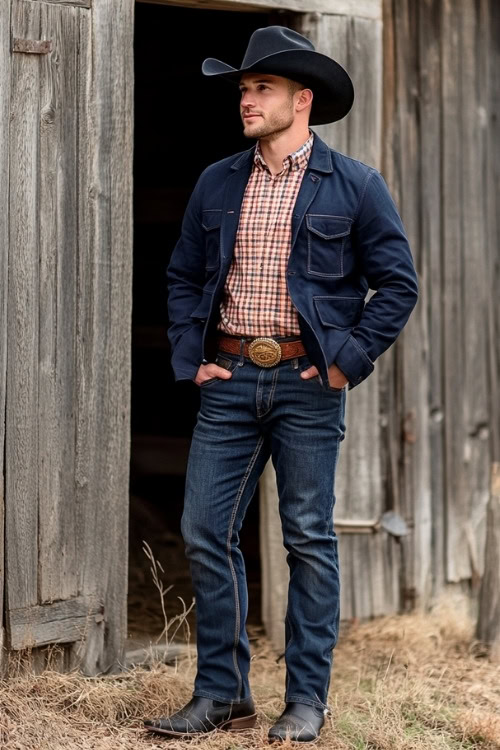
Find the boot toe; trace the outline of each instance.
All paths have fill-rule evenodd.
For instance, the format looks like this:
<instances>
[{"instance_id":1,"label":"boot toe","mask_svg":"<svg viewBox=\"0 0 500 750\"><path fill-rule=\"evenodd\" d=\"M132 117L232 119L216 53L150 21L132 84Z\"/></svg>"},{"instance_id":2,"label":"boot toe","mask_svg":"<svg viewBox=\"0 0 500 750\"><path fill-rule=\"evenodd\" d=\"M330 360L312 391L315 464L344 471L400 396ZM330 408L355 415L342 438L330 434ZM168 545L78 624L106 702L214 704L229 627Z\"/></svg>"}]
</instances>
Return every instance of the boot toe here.
<instances>
[{"instance_id":1,"label":"boot toe","mask_svg":"<svg viewBox=\"0 0 500 750\"><path fill-rule=\"evenodd\" d=\"M312 742L318 738L322 727L324 723L324 713L318 709L304 704L288 704L284 712L270 729L268 735L269 742L283 742L287 740L295 742Z\"/></svg>"}]
</instances>

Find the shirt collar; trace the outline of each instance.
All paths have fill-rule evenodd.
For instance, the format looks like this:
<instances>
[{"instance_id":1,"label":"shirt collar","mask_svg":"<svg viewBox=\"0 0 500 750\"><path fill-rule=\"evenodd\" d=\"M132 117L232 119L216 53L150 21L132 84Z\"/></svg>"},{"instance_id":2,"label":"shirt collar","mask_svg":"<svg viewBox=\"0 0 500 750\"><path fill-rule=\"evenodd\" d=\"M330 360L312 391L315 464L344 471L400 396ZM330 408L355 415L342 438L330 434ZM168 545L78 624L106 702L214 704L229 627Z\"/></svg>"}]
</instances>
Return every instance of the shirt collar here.
<instances>
[{"instance_id":1,"label":"shirt collar","mask_svg":"<svg viewBox=\"0 0 500 750\"><path fill-rule=\"evenodd\" d=\"M291 169L304 169L307 167L312 148L314 137L314 133L309 131L310 134L308 139L295 151L287 156L283 160L283 171ZM258 141L256 147L254 157L254 163L260 168L270 171L262 155L260 147L260 141Z\"/></svg>"}]
</instances>

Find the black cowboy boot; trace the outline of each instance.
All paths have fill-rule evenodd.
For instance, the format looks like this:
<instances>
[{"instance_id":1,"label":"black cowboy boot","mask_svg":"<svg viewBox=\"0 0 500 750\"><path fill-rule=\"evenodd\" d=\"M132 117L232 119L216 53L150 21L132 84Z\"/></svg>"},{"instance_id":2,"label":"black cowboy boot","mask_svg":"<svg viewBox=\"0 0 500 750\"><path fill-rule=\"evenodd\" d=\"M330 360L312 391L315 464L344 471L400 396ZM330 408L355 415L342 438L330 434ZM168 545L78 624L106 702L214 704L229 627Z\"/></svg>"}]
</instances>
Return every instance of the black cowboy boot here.
<instances>
[{"instance_id":1,"label":"black cowboy boot","mask_svg":"<svg viewBox=\"0 0 500 750\"><path fill-rule=\"evenodd\" d=\"M189 703L171 716L154 720L145 720L144 723L147 730L172 737L187 736L211 732L217 729L234 732L254 727L256 720L256 715L252 697L240 703L228 704L203 697L193 696Z\"/></svg>"},{"instance_id":2,"label":"black cowboy boot","mask_svg":"<svg viewBox=\"0 0 500 750\"><path fill-rule=\"evenodd\" d=\"M276 722L270 729L268 735L269 742L275 742L284 741L288 739L295 742L311 742L318 738L325 719L325 711L318 708L304 704L291 702L287 704L285 709L282 714Z\"/></svg>"}]
</instances>

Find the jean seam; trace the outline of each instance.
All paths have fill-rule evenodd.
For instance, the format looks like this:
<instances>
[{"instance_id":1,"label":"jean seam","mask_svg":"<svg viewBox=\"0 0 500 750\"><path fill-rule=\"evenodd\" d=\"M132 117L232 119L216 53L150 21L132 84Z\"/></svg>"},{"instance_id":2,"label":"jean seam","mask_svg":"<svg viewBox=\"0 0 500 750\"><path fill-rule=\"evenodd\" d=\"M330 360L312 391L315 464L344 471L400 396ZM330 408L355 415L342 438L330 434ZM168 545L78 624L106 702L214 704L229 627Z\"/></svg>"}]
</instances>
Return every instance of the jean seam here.
<instances>
[{"instance_id":1,"label":"jean seam","mask_svg":"<svg viewBox=\"0 0 500 750\"><path fill-rule=\"evenodd\" d=\"M260 437L241 482L233 508L231 516L226 545L227 547L227 556L233 583L235 599L235 629L233 651L233 662L238 682L237 697L238 701L240 700L242 685L242 677L238 666L237 655L237 649L240 637L240 605L237 579L232 559L231 548L231 539L234 527L234 524L242 496L251 473L264 442L264 438Z\"/></svg>"}]
</instances>

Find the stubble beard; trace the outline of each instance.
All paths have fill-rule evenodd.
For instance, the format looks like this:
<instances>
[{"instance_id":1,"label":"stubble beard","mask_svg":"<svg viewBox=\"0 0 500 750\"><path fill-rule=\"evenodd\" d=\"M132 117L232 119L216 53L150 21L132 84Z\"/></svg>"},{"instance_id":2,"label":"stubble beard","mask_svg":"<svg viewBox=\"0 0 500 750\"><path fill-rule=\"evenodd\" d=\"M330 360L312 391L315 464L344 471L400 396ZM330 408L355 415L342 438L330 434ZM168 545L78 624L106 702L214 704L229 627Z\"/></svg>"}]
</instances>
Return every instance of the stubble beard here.
<instances>
[{"instance_id":1,"label":"stubble beard","mask_svg":"<svg viewBox=\"0 0 500 750\"><path fill-rule=\"evenodd\" d=\"M279 110L268 115L266 120L263 116L261 121L257 121L254 125L250 124L250 130L247 130L248 126L244 121L244 137L259 139L266 138L269 140L273 140L278 137L281 133L290 128L294 121L293 113L292 98Z\"/></svg>"}]
</instances>

